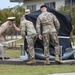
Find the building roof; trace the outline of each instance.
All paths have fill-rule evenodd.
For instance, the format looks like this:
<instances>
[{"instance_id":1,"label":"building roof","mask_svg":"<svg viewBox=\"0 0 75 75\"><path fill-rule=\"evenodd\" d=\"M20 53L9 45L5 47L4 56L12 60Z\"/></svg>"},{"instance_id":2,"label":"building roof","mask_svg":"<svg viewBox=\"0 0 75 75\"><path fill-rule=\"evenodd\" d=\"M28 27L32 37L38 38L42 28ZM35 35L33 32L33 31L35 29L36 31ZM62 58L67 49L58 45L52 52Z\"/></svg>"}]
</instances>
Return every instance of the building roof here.
<instances>
[{"instance_id":1,"label":"building roof","mask_svg":"<svg viewBox=\"0 0 75 75\"><path fill-rule=\"evenodd\" d=\"M10 0L10 2L22 2L25 1L23 2L28 1L37 1L35 0Z\"/></svg>"},{"instance_id":2,"label":"building roof","mask_svg":"<svg viewBox=\"0 0 75 75\"><path fill-rule=\"evenodd\" d=\"M23 2L23 0L10 0L10 2Z\"/></svg>"}]
</instances>

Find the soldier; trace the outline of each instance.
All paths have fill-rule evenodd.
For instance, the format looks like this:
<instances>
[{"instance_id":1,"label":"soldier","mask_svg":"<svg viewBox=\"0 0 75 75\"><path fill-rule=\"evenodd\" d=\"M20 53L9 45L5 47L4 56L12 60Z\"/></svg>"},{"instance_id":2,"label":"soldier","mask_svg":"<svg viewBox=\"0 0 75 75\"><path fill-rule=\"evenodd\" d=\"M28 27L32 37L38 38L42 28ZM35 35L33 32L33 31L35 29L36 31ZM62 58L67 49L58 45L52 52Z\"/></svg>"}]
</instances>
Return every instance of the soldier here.
<instances>
[{"instance_id":1,"label":"soldier","mask_svg":"<svg viewBox=\"0 0 75 75\"><path fill-rule=\"evenodd\" d=\"M7 20L9 21L7 21L0 26L0 43L6 42L5 41L4 35L6 35L6 32L10 30L8 29L11 29L13 26L16 31L20 31L20 29L16 26L14 22L15 22L15 17L8 17ZM2 53L1 48L0 46L0 57Z\"/></svg>"},{"instance_id":2,"label":"soldier","mask_svg":"<svg viewBox=\"0 0 75 75\"><path fill-rule=\"evenodd\" d=\"M59 42L57 34L59 30L60 26L59 22L55 16L56 15L54 15L51 13L47 11L47 7L44 5L43 4L40 8L42 12L38 17L36 23L36 28L39 35L40 36L38 36L41 41L42 39L43 38L44 48L44 54L46 59L45 64L50 64L49 55L49 42L51 38L54 44L55 52L55 60L56 62L60 62L59 57ZM42 34L41 34L40 30L41 24L42 26L43 32L42 30L43 36L42 38Z\"/></svg>"},{"instance_id":3,"label":"soldier","mask_svg":"<svg viewBox=\"0 0 75 75\"><path fill-rule=\"evenodd\" d=\"M26 60L29 60L25 63L30 64L35 64L36 63L35 58L34 44L36 40L37 36L37 35L36 31L32 22L25 19L25 17L21 18L21 33L23 37L24 37L28 36L27 37L26 40L27 38L28 50L28 54L29 52L28 59ZM27 14L27 11L25 10L26 13L24 14ZM29 12L29 11L28 10L28 12ZM26 34L27 32L27 35Z\"/></svg>"}]
</instances>

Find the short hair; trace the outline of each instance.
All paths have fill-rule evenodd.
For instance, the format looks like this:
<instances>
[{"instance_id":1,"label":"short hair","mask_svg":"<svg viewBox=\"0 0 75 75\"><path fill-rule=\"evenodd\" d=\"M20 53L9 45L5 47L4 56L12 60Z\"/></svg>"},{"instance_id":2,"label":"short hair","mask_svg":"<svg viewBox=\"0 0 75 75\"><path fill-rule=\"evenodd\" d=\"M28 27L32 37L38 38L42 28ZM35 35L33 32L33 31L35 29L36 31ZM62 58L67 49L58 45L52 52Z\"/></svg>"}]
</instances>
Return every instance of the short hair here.
<instances>
[{"instance_id":1,"label":"short hair","mask_svg":"<svg viewBox=\"0 0 75 75\"><path fill-rule=\"evenodd\" d=\"M44 7L48 8L47 7L46 5L42 5L40 8L40 9Z\"/></svg>"}]
</instances>

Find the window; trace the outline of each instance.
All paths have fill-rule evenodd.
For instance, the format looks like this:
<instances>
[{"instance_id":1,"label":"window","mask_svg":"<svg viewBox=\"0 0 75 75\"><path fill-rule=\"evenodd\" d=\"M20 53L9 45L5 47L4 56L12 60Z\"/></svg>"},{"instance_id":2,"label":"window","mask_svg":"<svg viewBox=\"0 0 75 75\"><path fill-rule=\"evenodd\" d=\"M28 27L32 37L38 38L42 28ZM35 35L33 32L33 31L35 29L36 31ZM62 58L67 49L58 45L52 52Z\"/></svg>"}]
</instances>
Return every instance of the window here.
<instances>
[{"instance_id":1,"label":"window","mask_svg":"<svg viewBox=\"0 0 75 75\"><path fill-rule=\"evenodd\" d=\"M67 8L71 8L71 6L75 4L75 0L65 0L65 4Z\"/></svg>"},{"instance_id":2,"label":"window","mask_svg":"<svg viewBox=\"0 0 75 75\"><path fill-rule=\"evenodd\" d=\"M30 5L26 7L28 8L26 9L30 9L32 11L36 11L36 5Z\"/></svg>"},{"instance_id":3,"label":"window","mask_svg":"<svg viewBox=\"0 0 75 75\"><path fill-rule=\"evenodd\" d=\"M75 0L72 0L72 4L75 5Z\"/></svg>"},{"instance_id":4,"label":"window","mask_svg":"<svg viewBox=\"0 0 75 75\"><path fill-rule=\"evenodd\" d=\"M65 4L70 4L71 2L71 0L65 0Z\"/></svg>"},{"instance_id":5,"label":"window","mask_svg":"<svg viewBox=\"0 0 75 75\"><path fill-rule=\"evenodd\" d=\"M50 7L55 9L55 2L51 2L49 3L45 3L46 6Z\"/></svg>"},{"instance_id":6,"label":"window","mask_svg":"<svg viewBox=\"0 0 75 75\"><path fill-rule=\"evenodd\" d=\"M65 0L65 4L67 9L70 9L71 7L71 3L72 5L71 0Z\"/></svg>"}]
</instances>

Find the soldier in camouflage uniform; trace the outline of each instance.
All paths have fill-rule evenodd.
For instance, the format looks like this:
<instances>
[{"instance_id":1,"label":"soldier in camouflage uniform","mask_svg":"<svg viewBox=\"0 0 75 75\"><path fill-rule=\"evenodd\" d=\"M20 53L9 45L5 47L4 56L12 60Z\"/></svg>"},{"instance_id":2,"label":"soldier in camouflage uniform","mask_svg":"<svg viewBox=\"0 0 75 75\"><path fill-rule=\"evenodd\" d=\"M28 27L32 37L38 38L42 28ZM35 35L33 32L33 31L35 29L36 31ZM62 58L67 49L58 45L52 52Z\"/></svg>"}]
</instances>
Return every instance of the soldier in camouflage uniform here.
<instances>
[{"instance_id":1,"label":"soldier in camouflage uniform","mask_svg":"<svg viewBox=\"0 0 75 75\"><path fill-rule=\"evenodd\" d=\"M28 54L29 52L28 58L26 63L29 64L35 64L36 63L35 58L34 44L36 40L37 36L37 35L36 31L32 22L25 19L25 16L24 19L21 20L21 33L24 38L27 36L27 37L26 40L27 38L28 50ZM27 32L27 35L26 34Z\"/></svg>"},{"instance_id":2,"label":"soldier in camouflage uniform","mask_svg":"<svg viewBox=\"0 0 75 75\"><path fill-rule=\"evenodd\" d=\"M0 43L1 43L5 42L5 38L3 37L6 35L6 31L7 32L12 28L13 28L17 31L19 31L21 30L17 27L16 26L14 22L15 21L15 17L8 17L7 20L9 21L7 21L0 26ZM2 51L0 46L0 56L1 58Z\"/></svg>"},{"instance_id":3,"label":"soldier in camouflage uniform","mask_svg":"<svg viewBox=\"0 0 75 75\"><path fill-rule=\"evenodd\" d=\"M60 26L59 22L55 16L56 15L54 15L51 13L47 11L47 7L44 5L43 4L40 8L42 12L38 17L36 23L36 28L39 35L39 39L43 40L42 39L42 36L40 30L41 24L42 26L43 32L42 30L43 36L44 50L44 54L46 59L45 64L50 64L49 55L50 55L49 50L49 42L51 38L54 44L55 52L55 57L56 55L55 60L55 61L60 62L59 57L59 42L57 34L59 30Z\"/></svg>"}]
</instances>

